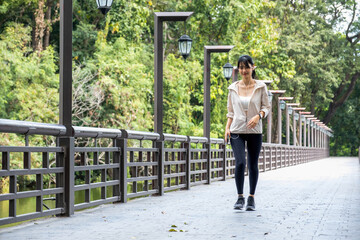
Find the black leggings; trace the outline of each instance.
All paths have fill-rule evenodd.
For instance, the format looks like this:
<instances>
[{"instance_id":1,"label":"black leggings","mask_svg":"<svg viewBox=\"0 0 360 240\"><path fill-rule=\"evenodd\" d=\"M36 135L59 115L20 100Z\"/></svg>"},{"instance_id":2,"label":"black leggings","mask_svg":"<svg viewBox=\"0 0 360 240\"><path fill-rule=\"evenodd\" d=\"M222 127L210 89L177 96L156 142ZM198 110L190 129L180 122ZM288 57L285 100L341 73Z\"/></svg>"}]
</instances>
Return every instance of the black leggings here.
<instances>
[{"instance_id":1,"label":"black leggings","mask_svg":"<svg viewBox=\"0 0 360 240\"><path fill-rule=\"evenodd\" d=\"M262 134L235 134L231 133L231 145L234 153L235 159L235 178L237 190L238 194L243 194L244 178L246 162L245 157L245 141L247 142L248 160L248 164L250 187L250 193L251 195L255 194L255 191L258 179L259 172L258 167L258 159L262 144Z\"/></svg>"}]
</instances>

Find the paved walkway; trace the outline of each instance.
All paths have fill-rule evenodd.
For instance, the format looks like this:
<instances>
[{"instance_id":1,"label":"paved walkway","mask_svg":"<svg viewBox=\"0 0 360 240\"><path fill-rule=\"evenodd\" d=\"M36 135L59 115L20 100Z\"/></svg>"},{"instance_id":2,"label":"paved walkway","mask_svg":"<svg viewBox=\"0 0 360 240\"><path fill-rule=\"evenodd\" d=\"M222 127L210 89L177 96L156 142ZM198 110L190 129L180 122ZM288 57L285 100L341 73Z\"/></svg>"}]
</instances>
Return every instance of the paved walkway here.
<instances>
[{"instance_id":1,"label":"paved walkway","mask_svg":"<svg viewBox=\"0 0 360 240\"><path fill-rule=\"evenodd\" d=\"M256 197L257 211L251 212L233 210L232 207L236 199L234 180L230 179L224 182L215 182L210 185L195 186L189 191L180 191L167 193L162 197L150 197L133 200L125 204L110 204L79 212L69 218L55 218L39 220L13 227L0 230L0 239L78 239L115 239L119 240L144 239L148 240L157 239L300 239L360 239L360 166L357 158L330 158L268 172L260 174ZM246 191L248 191L248 182L246 182Z\"/></svg>"}]
</instances>

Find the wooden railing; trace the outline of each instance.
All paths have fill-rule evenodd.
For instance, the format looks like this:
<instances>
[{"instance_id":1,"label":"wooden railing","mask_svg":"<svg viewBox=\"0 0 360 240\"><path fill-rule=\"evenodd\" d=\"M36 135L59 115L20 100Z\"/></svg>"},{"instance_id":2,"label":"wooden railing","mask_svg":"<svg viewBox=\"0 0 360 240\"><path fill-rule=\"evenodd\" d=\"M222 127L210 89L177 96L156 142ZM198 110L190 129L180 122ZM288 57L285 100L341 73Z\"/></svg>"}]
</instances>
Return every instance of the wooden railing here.
<instances>
[{"instance_id":1,"label":"wooden railing","mask_svg":"<svg viewBox=\"0 0 360 240\"><path fill-rule=\"evenodd\" d=\"M167 134L161 136L156 133L142 132L126 130L79 127L73 127L73 137L63 137L66 131L64 126L59 125L7 120L0 119L0 132L11 134L20 134L25 136L25 146L0 146L1 159L0 176L7 185L0 195L0 203L8 202L7 216L0 219L0 225L8 224L50 215L61 215L70 216L77 210L111 202L127 202L128 199L155 194L162 195L167 191L182 189L188 189L199 184L211 184L212 181L225 180L234 176L235 160L231 147L224 144L224 139L218 139ZM263 143L259 159L259 169L263 172L304 163L330 156L328 147L320 148ZM18 215L17 201L25 198L36 198L35 205L32 212ZM55 146L30 146L29 139L33 135L54 138ZM19 189L17 181L25 176L35 176L35 187L31 190L24 191ZM56 184L44 186L44 177L50 176L56 180ZM74 194L79 191L84 191L84 199L75 199ZM100 191L100 196L96 199L92 198L91 191ZM53 208L48 207L45 202L53 199L55 203ZM14 160L21 158L22 166L15 165Z\"/></svg>"}]
</instances>

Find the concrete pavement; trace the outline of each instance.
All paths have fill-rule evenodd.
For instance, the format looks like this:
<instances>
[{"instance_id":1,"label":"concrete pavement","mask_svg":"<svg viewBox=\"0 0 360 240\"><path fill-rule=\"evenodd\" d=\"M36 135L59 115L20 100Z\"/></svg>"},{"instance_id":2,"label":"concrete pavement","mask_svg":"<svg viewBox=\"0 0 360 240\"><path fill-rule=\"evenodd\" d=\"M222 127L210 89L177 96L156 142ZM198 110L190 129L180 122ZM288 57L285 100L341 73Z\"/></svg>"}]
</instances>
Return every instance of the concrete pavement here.
<instances>
[{"instance_id":1,"label":"concrete pavement","mask_svg":"<svg viewBox=\"0 0 360 240\"><path fill-rule=\"evenodd\" d=\"M82 211L69 218L50 218L38 220L12 227L0 229L0 239L111 239L125 240L130 239L259 239L352 239L356 240L360 239L360 166L357 158L347 158L339 157L320 160L300 165L275 170L259 174L259 181L255 198L257 210L252 212L232 210L236 199L235 181L231 178L224 182L214 182L210 185L203 185L194 187L190 190L170 192L161 197L149 197L133 200L125 204L109 204ZM248 180L245 184L245 192L248 192Z\"/></svg>"}]
</instances>

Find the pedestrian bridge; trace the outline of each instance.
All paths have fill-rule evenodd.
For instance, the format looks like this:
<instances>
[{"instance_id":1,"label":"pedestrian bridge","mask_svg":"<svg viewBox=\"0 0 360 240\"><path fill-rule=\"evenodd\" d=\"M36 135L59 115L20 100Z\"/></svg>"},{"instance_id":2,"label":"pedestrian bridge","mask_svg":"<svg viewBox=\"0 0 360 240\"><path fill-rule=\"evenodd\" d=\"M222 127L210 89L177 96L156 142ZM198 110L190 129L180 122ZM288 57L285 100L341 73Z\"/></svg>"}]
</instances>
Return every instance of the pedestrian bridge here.
<instances>
[{"instance_id":1,"label":"pedestrian bridge","mask_svg":"<svg viewBox=\"0 0 360 240\"><path fill-rule=\"evenodd\" d=\"M125 203L130 199L144 196L157 195L161 196L172 190L185 189L190 190L194 185L211 184L216 181L223 181L234 176L235 160L230 146L226 145L223 139L164 134L114 129L79 127L71 126L72 136L61 137L67 132L67 128L62 125L29 122L0 119L0 131L7 134L4 138L10 138L12 133L23 135L25 144L21 146L0 146L0 152L2 156L0 175L3 184L0 199L2 214L0 220L1 225L9 224L41 217L55 215L71 216L77 210L113 202L120 202ZM307 147L267 143L263 144L259 160L259 169L264 172L276 169L305 163L327 157L329 153L325 138L321 141L318 136L315 146ZM22 208L24 199L32 199L32 205L25 212ZM46 139L47 146L39 146L36 141L38 137ZM25 185L26 179L32 179L33 185L28 188L20 187ZM95 197L94 192L100 193Z\"/></svg>"},{"instance_id":2,"label":"pedestrian bridge","mask_svg":"<svg viewBox=\"0 0 360 240\"><path fill-rule=\"evenodd\" d=\"M360 232L360 173L359 160L355 158L331 157L278 169L274 171L266 171L260 174L256 197L257 208L256 212L237 211L232 208L236 198L235 184L233 179L219 181L192 187L191 190L166 192L163 196L154 196L135 199L125 204L108 204L77 212L70 218L45 218L28 222L19 226L0 229L0 239L26 239L30 238L43 239L358 239ZM248 182L245 182L245 193L248 189Z\"/></svg>"}]
</instances>

